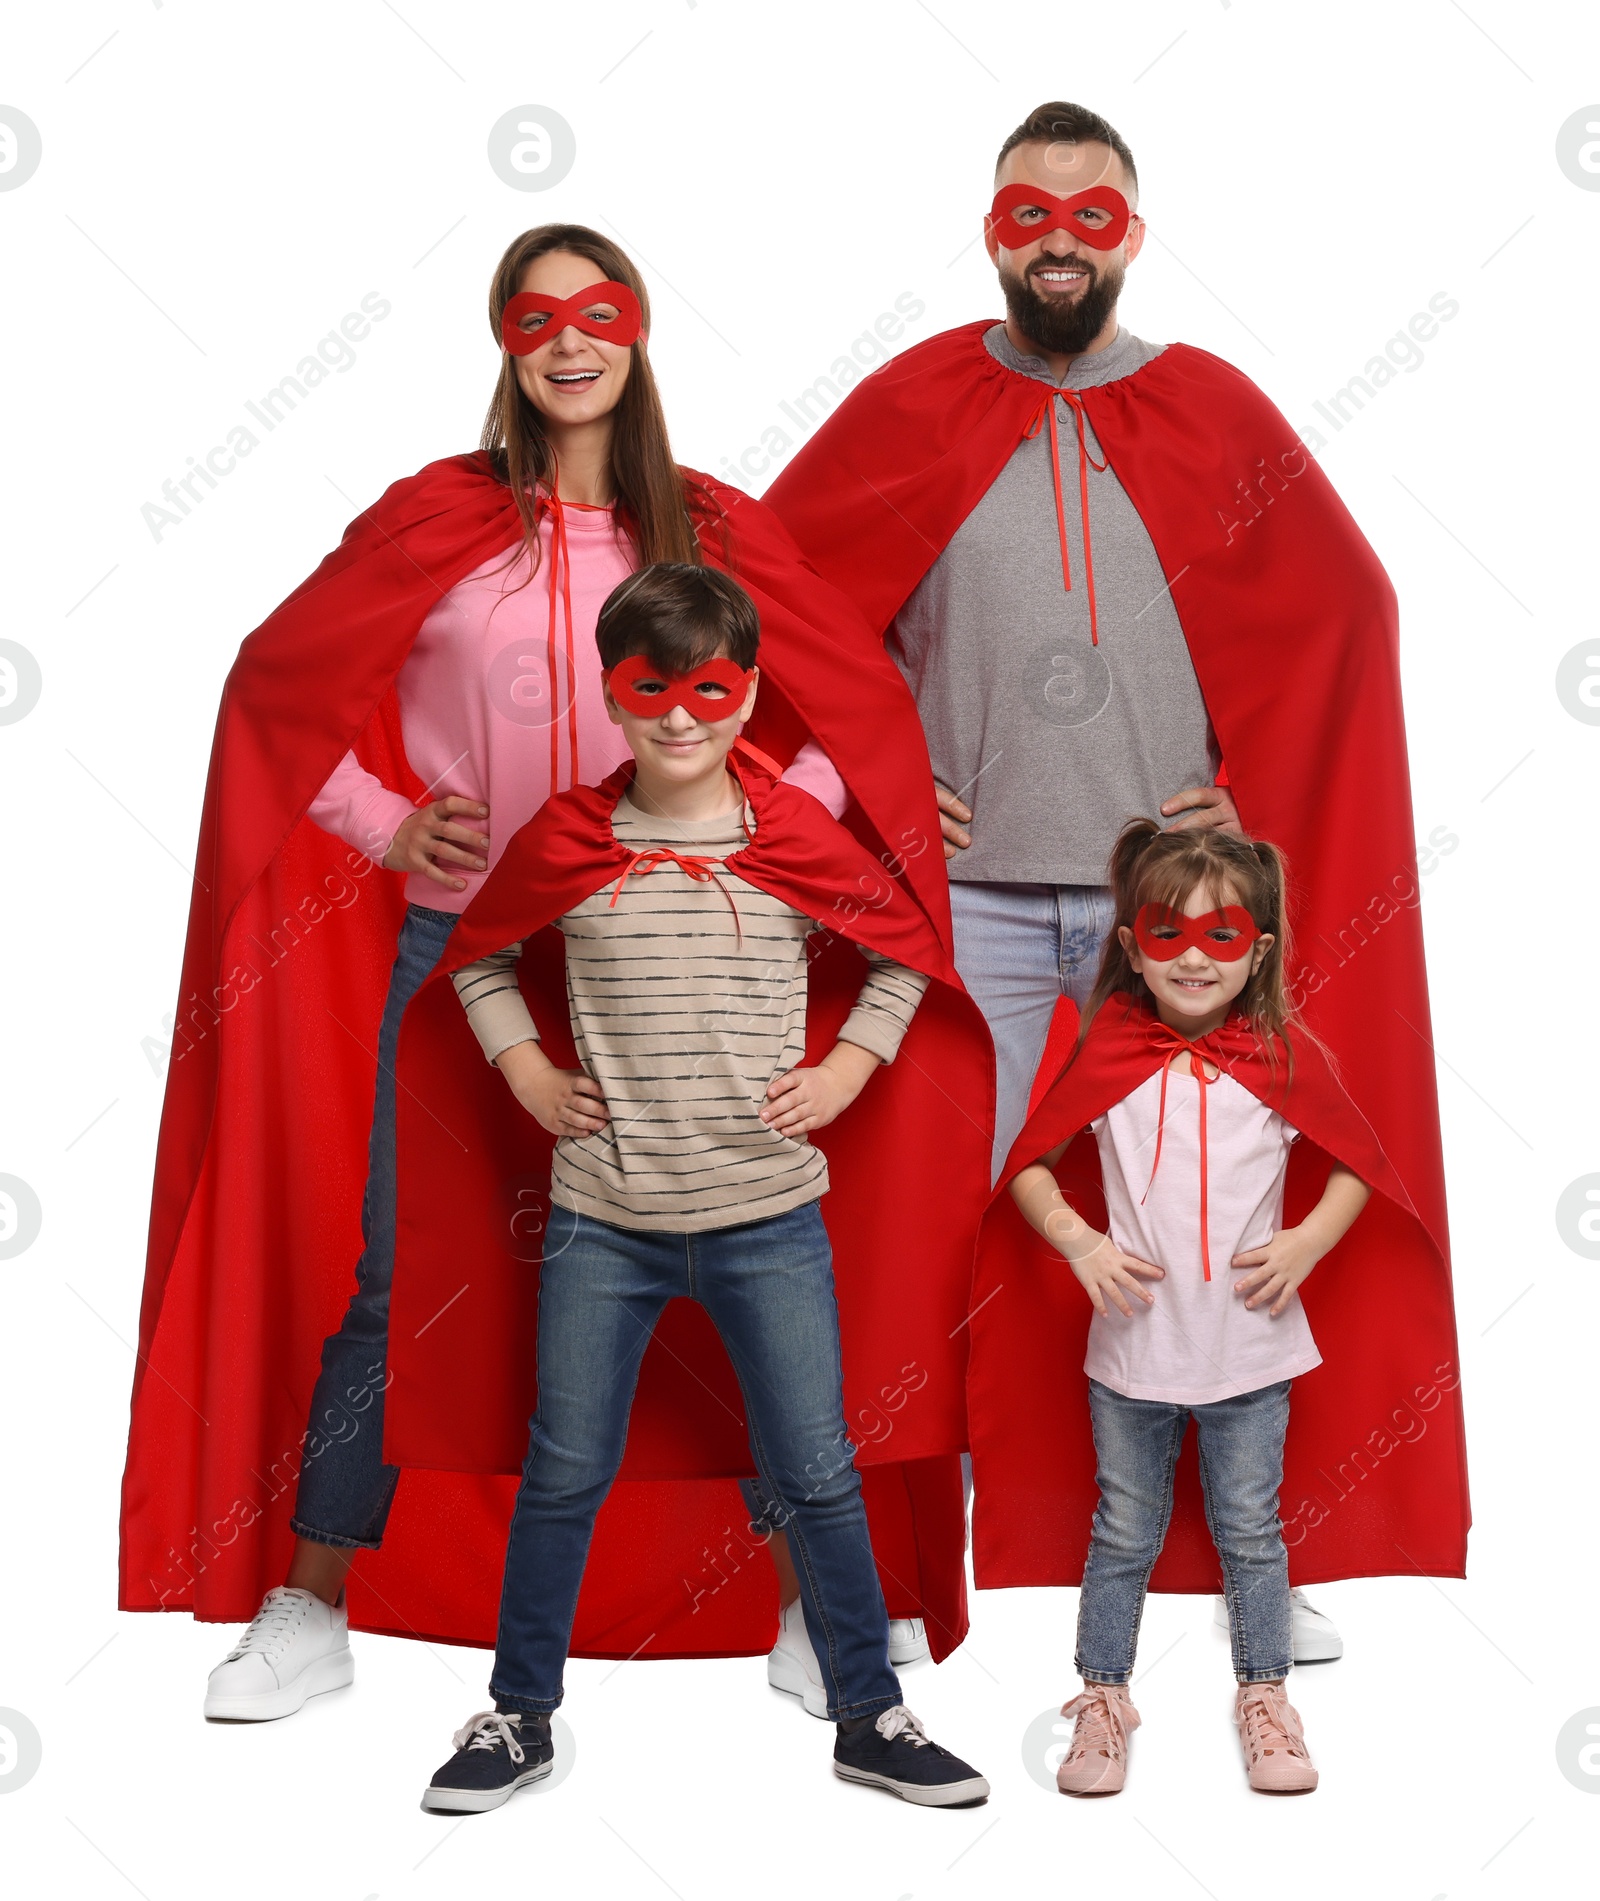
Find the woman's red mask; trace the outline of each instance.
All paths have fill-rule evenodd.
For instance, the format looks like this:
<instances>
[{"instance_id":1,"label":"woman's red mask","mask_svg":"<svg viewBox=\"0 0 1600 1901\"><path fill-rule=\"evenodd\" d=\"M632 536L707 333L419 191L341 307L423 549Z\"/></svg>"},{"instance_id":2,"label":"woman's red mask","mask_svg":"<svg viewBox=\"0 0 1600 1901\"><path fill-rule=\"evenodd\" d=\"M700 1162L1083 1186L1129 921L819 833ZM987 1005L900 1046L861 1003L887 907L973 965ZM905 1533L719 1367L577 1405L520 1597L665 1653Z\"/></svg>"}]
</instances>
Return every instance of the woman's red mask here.
<instances>
[{"instance_id":1,"label":"woman's red mask","mask_svg":"<svg viewBox=\"0 0 1600 1901\"><path fill-rule=\"evenodd\" d=\"M1002 188L993 199L990 216L995 235L1006 249L1021 249L1055 228L1065 230L1094 249L1106 251L1115 249L1125 238L1132 214L1124 195L1112 187L1101 186L1062 198L1029 185L1013 184ZM1046 216L1022 224L1014 214L1024 207L1045 212ZM1084 212L1100 212L1106 221L1102 223L1087 221Z\"/></svg>"},{"instance_id":2,"label":"woman's red mask","mask_svg":"<svg viewBox=\"0 0 1600 1901\"><path fill-rule=\"evenodd\" d=\"M1136 941L1143 955L1159 963L1171 962L1192 947L1217 962L1230 963L1244 958L1262 934L1246 908L1231 904L1198 916L1186 916L1160 904L1145 904L1138 913L1132 925Z\"/></svg>"},{"instance_id":3,"label":"woman's red mask","mask_svg":"<svg viewBox=\"0 0 1600 1901\"><path fill-rule=\"evenodd\" d=\"M696 719L713 723L733 718L740 712L754 675L727 658L713 659L685 674L669 678L643 654L636 654L621 661L605 675L606 683L619 707L639 717L661 717L674 707L682 707Z\"/></svg>"},{"instance_id":4,"label":"woman's red mask","mask_svg":"<svg viewBox=\"0 0 1600 1901\"><path fill-rule=\"evenodd\" d=\"M522 292L508 300L502 315L502 340L509 354L527 356L555 338L565 328L574 327L599 340L626 348L639 337L643 319L639 300L629 286L611 279L589 285L568 299L558 299L546 293ZM524 330L524 319L542 317L544 321Z\"/></svg>"}]
</instances>

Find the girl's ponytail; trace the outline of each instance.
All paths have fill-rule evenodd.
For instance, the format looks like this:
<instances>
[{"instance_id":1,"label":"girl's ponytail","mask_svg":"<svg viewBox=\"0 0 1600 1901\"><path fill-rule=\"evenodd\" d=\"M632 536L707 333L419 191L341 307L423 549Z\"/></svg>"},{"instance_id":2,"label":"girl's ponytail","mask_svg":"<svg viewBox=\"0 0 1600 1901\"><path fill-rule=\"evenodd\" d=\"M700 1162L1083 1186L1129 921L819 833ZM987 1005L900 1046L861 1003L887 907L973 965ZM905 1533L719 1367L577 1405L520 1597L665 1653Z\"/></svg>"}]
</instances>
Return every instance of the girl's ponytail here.
<instances>
[{"instance_id":1,"label":"girl's ponytail","mask_svg":"<svg viewBox=\"0 0 1600 1901\"><path fill-rule=\"evenodd\" d=\"M1292 966L1288 870L1283 854L1275 844L1213 829L1163 830L1150 818L1137 818L1125 824L1112 851L1108 874L1116 914L1094 988L1083 1013L1080 1042L1101 1005L1120 991L1148 1004L1152 998L1121 940L1121 929L1131 931L1136 914L1149 903L1181 912L1198 886L1206 889L1214 904L1240 902L1261 931L1274 940L1236 1002L1273 1060L1281 1043L1292 1065L1291 1033L1308 1035L1291 1000L1285 974Z\"/></svg>"}]
</instances>

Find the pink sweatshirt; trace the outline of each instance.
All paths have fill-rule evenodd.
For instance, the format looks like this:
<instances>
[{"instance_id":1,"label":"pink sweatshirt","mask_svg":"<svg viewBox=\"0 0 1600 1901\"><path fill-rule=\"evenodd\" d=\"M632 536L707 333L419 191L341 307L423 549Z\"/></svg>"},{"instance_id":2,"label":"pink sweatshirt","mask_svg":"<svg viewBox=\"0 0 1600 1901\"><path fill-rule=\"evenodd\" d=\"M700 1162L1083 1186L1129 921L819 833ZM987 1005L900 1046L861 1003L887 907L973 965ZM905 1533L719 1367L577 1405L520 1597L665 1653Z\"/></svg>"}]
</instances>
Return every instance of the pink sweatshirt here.
<instances>
[{"instance_id":1,"label":"pink sweatshirt","mask_svg":"<svg viewBox=\"0 0 1600 1901\"><path fill-rule=\"evenodd\" d=\"M577 782L596 784L630 756L622 732L606 716L594 629L601 604L635 566L631 544L615 531L612 510L566 506L565 523L570 562L577 715L577 758L574 770L569 734L564 618L558 617L555 679L550 678L547 657L553 523L548 513L541 522L540 566L529 583L527 551L498 553L453 588L424 621L396 683L406 757L433 799L454 795L488 804L489 867L551 794ZM401 822L415 809L406 795L386 787L349 752L308 809L317 824L380 864ZM820 748L808 743L783 777L813 793L837 818L849 800L843 782ZM451 866L467 883L459 892L414 873L406 878L406 901L449 913L464 911L487 873ZM558 739L557 784L551 786L551 706Z\"/></svg>"}]
</instances>

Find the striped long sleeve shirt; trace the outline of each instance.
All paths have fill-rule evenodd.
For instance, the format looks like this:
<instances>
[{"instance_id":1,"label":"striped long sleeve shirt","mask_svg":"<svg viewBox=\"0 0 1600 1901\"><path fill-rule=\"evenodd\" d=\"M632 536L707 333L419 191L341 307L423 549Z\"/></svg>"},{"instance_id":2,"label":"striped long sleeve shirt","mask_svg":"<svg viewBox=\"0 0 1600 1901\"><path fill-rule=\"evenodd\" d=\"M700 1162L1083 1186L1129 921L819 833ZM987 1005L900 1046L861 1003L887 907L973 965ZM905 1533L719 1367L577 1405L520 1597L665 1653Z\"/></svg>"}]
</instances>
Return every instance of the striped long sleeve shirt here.
<instances>
[{"instance_id":1,"label":"striped long sleeve shirt","mask_svg":"<svg viewBox=\"0 0 1600 1901\"><path fill-rule=\"evenodd\" d=\"M560 1205L622 1227L693 1233L777 1215L820 1197L828 1187L826 1158L807 1139L781 1136L759 1119L770 1081L804 1061L807 993L806 940L819 921L727 871L718 871L723 890L667 861L628 879L614 906L610 883L556 921L566 941L566 981L571 1022L580 1064L604 1091L610 1120L596 1135L558 1140L552 1166L552 1199ZM520 943L455 973L454 982L487 1058L538 1035L515 977ZM928 979L864 948L870 971L839 1036L892 1062ZM744 845L754 822L749 808L700 822L670 821L644 813L625 794L613 814L613 834L632 852L663 845L688 855L720 859Z\"/></svg>"}]
</instances>

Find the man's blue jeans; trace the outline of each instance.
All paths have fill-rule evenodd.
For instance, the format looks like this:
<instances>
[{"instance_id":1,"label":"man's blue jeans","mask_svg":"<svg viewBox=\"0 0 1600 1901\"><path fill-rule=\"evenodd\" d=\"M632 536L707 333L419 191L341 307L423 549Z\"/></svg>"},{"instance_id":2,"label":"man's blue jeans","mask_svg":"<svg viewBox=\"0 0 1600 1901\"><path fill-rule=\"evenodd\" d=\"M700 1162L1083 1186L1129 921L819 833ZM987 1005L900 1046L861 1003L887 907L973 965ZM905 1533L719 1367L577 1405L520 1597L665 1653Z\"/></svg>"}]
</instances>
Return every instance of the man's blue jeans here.
<instances>
[{"instance_id":1,"label":"man's blue jeans","mask_svg":"<svg viewBox=\"0 0 1600 1901\"><path fill-rule=\"evenodd\" d=\"M380 1546L400 1470L383 1462L382 1445L390 1293L394 1266L396 1205L395 1066L399 1028L406 1007L437 965L458 916L411 904L404 917L379 1032L377 1077L369 1149L369 1170L362 1211L363 1252L356 1268L356 1288L337 1332L326 1339L312 1405L291 1528L298 1535L334 1547L376 1549Z\"/></svg>"},{"instance_id":2,"label":"man's blue jeans","mask_svg":"<svg viewBox=\"0 0 1600 1901\"><path fill-rule=\"evenodd\" d=\"M950 882L955 961L959 974L989 1025L997 1056L997 1093L993 1172L996 1179L1026 1119L1028 1102L1057 1000L1068 995L1082 1008L1092 989L1115 913L1109 890L1098 886Z\"/></svg>"},{"instance_id":3,"label":"man's blue jeans","mask_svg":"<svg viewBox=\"0 0 1600 1901\"><path fill-rule=\"evenodd\" d=\"M1081 1590L1077 1642L1077 1668L1087 1683L1126 1684L1131 1677L1148 1581L1165 1539L1172 1509L1174 1471L1191 1414L1195 1420L1206 1514L1221 1565L1230 1623L1235 1674L1241 1682L1280 1681L1290 1668L1292 1613L1286 1554L1278 1513L1290 1393L1288 1380L1210 1404L1186 1405L1125 1397L1091 1378L1088 1383L1100 1496Z\"/></svg>"},{"instance_id":4,"label":"man's blue jeans","mask_svg":"<svg viewBox=\"0 0 1600 1901\"><path fill-rule=\"evenodd\" d=\"M795 1558L806 1623L835 1718L873 1715L902 1701L888 1658L888 1625L843 1411L839 1333L829 1245L818 1202L777 1217L698 1233L630 1230L555 1206L551 1211L539 1292L538 1401L508 1544L491 1692L500 1710L545 1713L558 1707L575 1609L596 1516L620 1465L640 1363L663 1307L676 1295L699 1300L722 1336L743 1392L750 1447L765 1497L778 1502Z\"/></svg>"}]
</instances>

